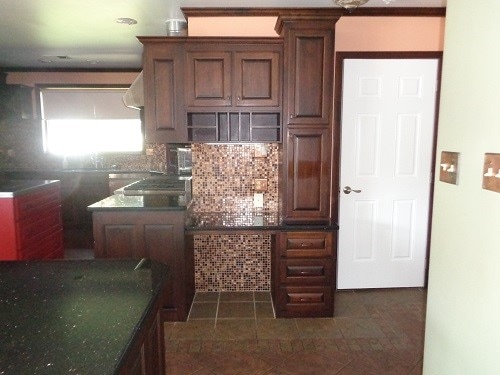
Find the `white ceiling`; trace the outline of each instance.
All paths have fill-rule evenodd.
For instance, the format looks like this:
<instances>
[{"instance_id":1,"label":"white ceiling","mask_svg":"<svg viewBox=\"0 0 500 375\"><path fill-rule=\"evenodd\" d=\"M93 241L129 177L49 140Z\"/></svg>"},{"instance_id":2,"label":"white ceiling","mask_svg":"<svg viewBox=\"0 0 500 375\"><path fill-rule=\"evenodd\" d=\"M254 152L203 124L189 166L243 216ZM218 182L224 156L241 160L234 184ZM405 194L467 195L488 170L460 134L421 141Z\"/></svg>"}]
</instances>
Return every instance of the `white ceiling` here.
<instances>
[{"instance_id":1,"label":"white ceiling","mask_svg":"<svg viewBox=\"0 0 500 375\"><path fill-rule=\"evenodd\" d=\"M138 69L141 65L142 46L135 37L140 35L157 36L166 35L165 21L172 18L183 18L180 7L241 7L248 8L248 0L14 0L0 0L0 68L22 68L45 69L61 68L72 69L76 68L95 69ZM252 8L260 8L335 7L333 0L251 0ZM394 0L388 5L382 0L370 0L364 7L446 7L446 0ZM130 26L116 23L116 19L122 17L137 19L137 24ZM69 56L68 60L56 56ZM53 62L40 62L47 59Z\"/></svg>"}]
</instances>

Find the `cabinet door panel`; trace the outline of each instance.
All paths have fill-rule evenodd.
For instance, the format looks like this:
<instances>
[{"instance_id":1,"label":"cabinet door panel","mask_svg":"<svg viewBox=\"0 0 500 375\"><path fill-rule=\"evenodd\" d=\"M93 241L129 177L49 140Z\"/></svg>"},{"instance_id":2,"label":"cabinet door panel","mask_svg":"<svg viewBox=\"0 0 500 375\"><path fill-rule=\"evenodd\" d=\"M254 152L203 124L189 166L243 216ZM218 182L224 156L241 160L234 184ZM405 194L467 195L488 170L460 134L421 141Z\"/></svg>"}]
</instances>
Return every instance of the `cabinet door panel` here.
<instances>
[{"instance_id":1,"label":"cabinet door panel","mask_svg":"<svg viewBox=\"0 0 500 375\"><path fill-rule=\"evenodd\" d=\"M167 264L174 264L175 260L174 258L177 254L174 253L170 247L176 243L175 234L175 226L167 224L146 224L144 227L145 254L142 256L153 259L160 259Z\"/></svg>"},{"instance_id":2,"label":"cabinet door panel","mask_svg":"<svg viewBox=\"0 0 500 375\"><path fill-rule=\"evenodd\" d=\"M156 123L155 130L175 130L175 102L173 92L175 92L175 80L174 82L176 68L174 59L158 59L153 62L155 81L155 111Z\"/></svg>"},{"instance_id":3,"label":"cabinet door panel","mask_svg":"<svg viewBox=\"0 0 500 375\"><path fill-rule=\"evenodd\" d=\"M234 84L235 106L279 106L280 102L280 57L278 52L239 52L235 54L235 68Z\"/></svg>"},{"instance_id":4,"label":"cabinet door panel","mask_svg":"<svg viewBox=\"0 0 500 375\"><path fill-rule=\"evenodd\" d=\"M187 52L187 89L186 93L188 106L231 106L231 52Z\"/></svg>"},{"instance_id":5,"label":"cabinet door panel","mask_svg":"<svg viewBox=\"0 0 500 375\"><path fill-rule=\"evenodd\" d=\"M329 124L332 104L332 91L333 49L332 45L333 37L333 30L291 30L287 40L290 65L287 78L288 82L288 111L287 116L289 124L315 125Z\"/></svg>"},{"instance_id":6,"label":"cabinet door panel","mask_svg":"<svg viewBox=\"0 0 500 375\"><path fill-rule=\"evenodd\" d=\"M187 141L187 134L186 121L184 117L184 98L183 94L184 84L183 78L184 72L184 52L180 45L153 45L145 45L144 54L144 116L146 141L150 143L179 143Z\"/></svg>"},{"instance_id":7,"label":"cabinet door panel","mask_svg":"<svg viewBox=\"0 0 500 375\"><path fill-rule=\"evenodd\" d=\"M108 224L104 226L104 237L105 243L102 249L106 252L98 257L117 258L140 258L142 254L137 254L136 245L136 239L135 226L132 224Z\"/></svg>"},{"instance_id":8,"label":"cabinet door panel","mask_svg":"<svg viewBox=\"0 0 500 375\"><path fill-rule=\"evenodd\" d=\"M285 215L286 219L329 219L329 206L330 184L329 180L330 172L330 154L329 129L325 128L313 129L301 129L288 129L286 171L287 169L286 204Z\"/></svg>"}]
</instances>

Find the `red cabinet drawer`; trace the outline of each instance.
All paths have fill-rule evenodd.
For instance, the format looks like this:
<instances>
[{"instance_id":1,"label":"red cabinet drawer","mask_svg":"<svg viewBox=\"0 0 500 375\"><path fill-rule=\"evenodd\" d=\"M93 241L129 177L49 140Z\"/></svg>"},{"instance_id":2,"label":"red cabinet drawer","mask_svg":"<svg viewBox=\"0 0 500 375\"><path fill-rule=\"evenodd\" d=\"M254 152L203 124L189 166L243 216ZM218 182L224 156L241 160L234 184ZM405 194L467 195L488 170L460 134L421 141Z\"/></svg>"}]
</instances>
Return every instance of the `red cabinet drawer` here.
<instances>
[{"instance_id":1,"label":"red cabinet drawer","mask_svg":"<svg viewBox=\"0 0 500 375\"><path fill-rule=\"evenodd\" d=\"M15 219L20 220L25 219L33 215L35 215L48 209L60 205L60 188L59 183L55 185L34 193L21 196L15 198Z\"/></svg>"},{"instance_id":2,"label":"red cabinet drawer","mask_svg":"<svg viewBox=\"0 0 500 375\"><path fill-rule=\"evenodd\" d=\"M26 219L21 221L16 224L17 228L16 231L18 247L20 249L28 246L39 241L50 230L54 228L57 229L62 229L62 224L60 206L56 206L45 211L36 214L28 220Z\"/></svg>"},{"instance_id":3,"label":"red cabinet drawer","mask_svg":"<svg viewBox=\"0 0 500 375\"><path fill-rule=\"evenodd\" d=\"M289 258L322 258L331 257L333 255L333 234L330 232L286 232L280 234L280 242L281 256Z\"/></svg>"},{"instance_id":4,"label":"red cabinet drawer","mask_svg":"<svg viewBox=\"0 0 500 375\"><path fill-rule=\"evenodd\" d=\"M64 253L62 228L54 228L43 234L45 235L38 241L28 246L21 248L18 254L18 259L23 260L46 259L59 259L63 258Z\"/></svg>"},{"instance_id":5,"label":"red cabinet drawer","mask_svg":"<svg viewBox=\"0 0 500 375\"><path fill-rule=\"evenodd\" d=\"M285 284L318 285L323 285L331 283L334 272L333 271L333 261L330 259L288 259L280 261L280 282Z\"/></svg>"}]
</instances>

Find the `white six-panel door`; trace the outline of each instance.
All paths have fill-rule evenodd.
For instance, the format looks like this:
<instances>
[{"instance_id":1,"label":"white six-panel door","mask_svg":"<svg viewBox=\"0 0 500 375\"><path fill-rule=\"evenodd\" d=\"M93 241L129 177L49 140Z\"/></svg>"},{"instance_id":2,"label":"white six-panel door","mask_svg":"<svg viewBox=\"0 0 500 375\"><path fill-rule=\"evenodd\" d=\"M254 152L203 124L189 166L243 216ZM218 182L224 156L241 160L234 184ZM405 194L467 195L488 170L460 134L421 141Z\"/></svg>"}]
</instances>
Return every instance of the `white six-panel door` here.
<instances>
[{"instance_id":1,"label":"white six-panel door","mask_svg":"<svg viewBox=\"0 0 500 375\"><path fill-rule=\"evenodd\" d=\"M344 59L341 128L341 156L339 214L338 277L338 289L405 287L419 287L424 285L426 258L433 149L438 60L433 59ZM361 192L343 192L346 186Z\"/></svg>"}]
</instances>

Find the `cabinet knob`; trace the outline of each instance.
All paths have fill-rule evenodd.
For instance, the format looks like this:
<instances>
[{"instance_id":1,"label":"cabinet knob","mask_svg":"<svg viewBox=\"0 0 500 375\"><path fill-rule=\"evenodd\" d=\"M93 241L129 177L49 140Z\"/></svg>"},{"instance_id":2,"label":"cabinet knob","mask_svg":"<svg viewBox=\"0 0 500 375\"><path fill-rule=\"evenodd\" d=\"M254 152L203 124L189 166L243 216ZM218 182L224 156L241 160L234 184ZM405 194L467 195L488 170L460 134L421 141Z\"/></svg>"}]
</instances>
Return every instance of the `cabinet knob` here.
<instances>
[{"instance_id":1,"label":"cabinet knob","mask_svg":"<svg viewBox=\"0 0 500 375\"><path fill-rule=\"evenodd\" d=\"M295 116L296 115L292 114L290 116L291 119L295 118Z\"/></svg>"},{"instance_id":2,"label":"cabinet knob","mask_svg":"<svg viewBox=\"0 0 500 375\"><path fill-rule=\"evenodd\" d=\"M227 96L226 100L230 101L231 100L231 96Z\"/></svg>"},{"instance_id":3,"label":"cabinet knob","mask_svg":"<svg viewBox=\"0 0 500 375\"><path fill-rule=\"evenodd\" d=\"M240 96L237 96L237 101L240 101L241 100Z\"/></svg>"}]
</instances>

